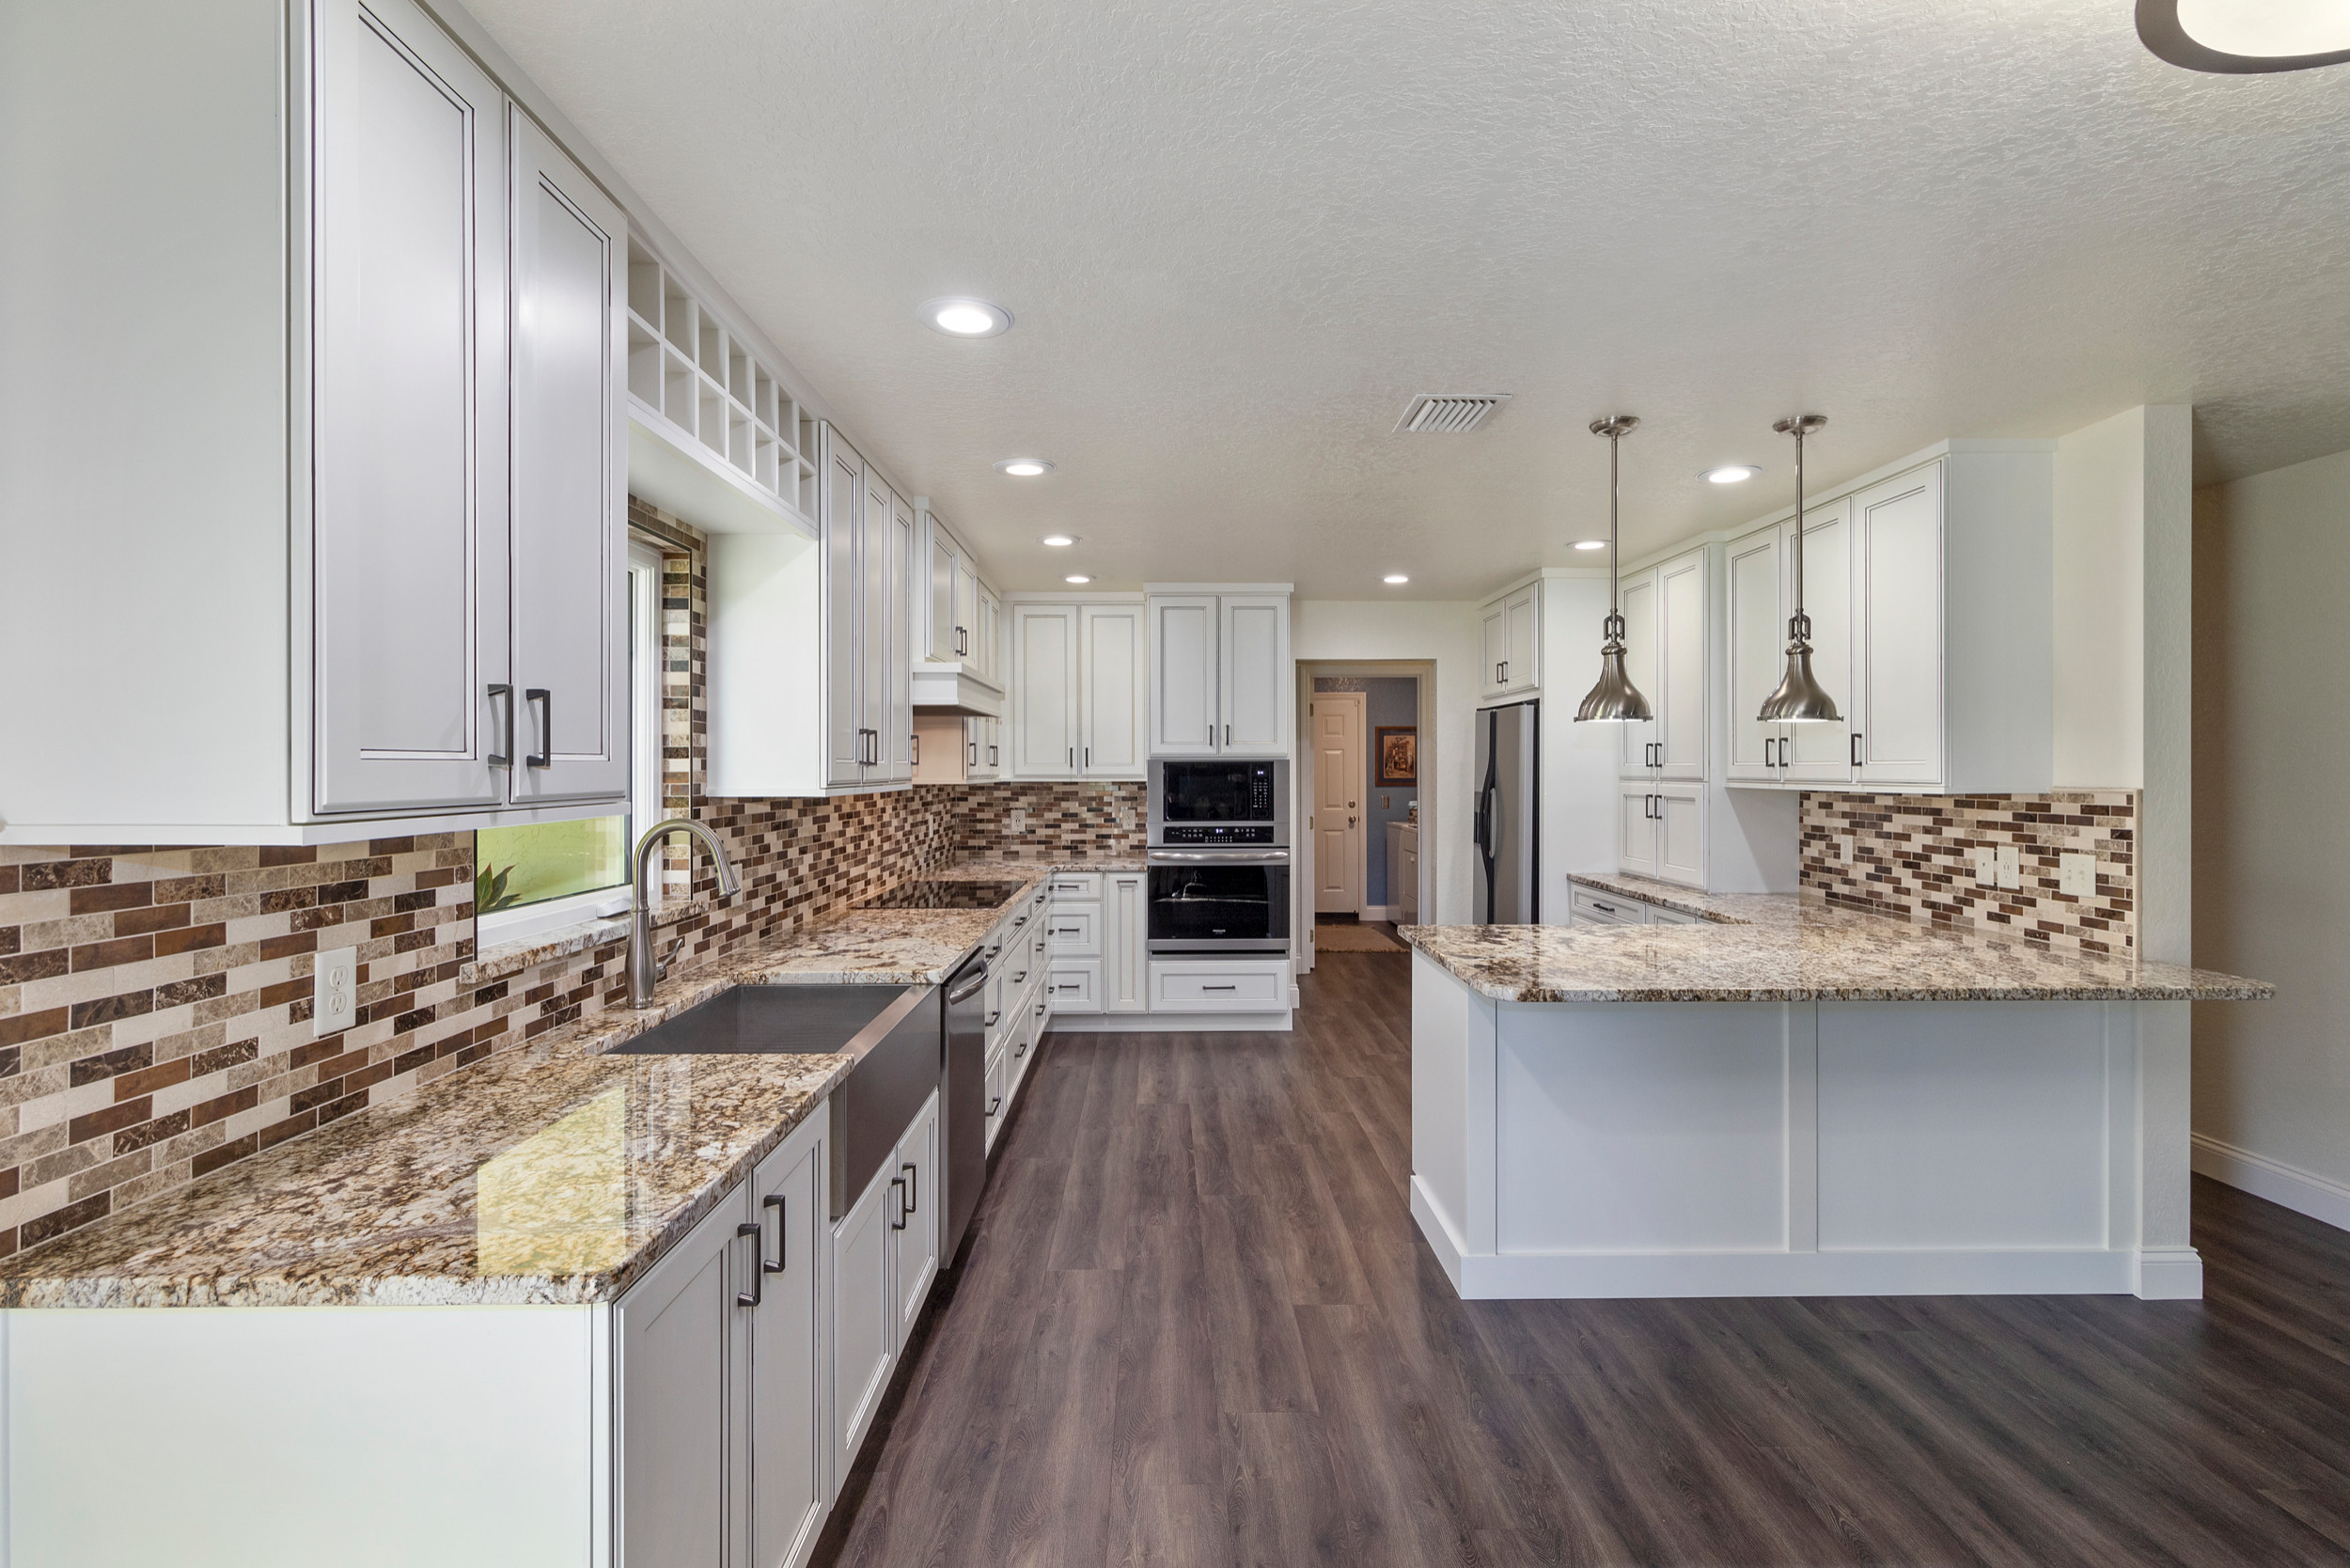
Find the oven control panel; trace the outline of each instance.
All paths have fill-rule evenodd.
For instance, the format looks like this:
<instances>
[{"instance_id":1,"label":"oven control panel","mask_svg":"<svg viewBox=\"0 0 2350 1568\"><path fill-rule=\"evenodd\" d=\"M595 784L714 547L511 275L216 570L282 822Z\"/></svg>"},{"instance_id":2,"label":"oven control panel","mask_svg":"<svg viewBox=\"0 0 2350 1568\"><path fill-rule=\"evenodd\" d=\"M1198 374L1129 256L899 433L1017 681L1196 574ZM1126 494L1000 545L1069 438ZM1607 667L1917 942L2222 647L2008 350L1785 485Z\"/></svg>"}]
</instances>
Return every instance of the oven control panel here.
<instances>
[{"instance_id":1,"label":"oven control panel","mask_svg":"<svg viewBox=\"0 0 2350 1568\"><path fill-rule=\"evenodd\" d=\"M1271 823L1228 824L1207 823L1166 823L1162 829L1163 841L1167 846L1190 845L1273 845L1276 841L1276 828Z\"/></svg>"}]
</instances>

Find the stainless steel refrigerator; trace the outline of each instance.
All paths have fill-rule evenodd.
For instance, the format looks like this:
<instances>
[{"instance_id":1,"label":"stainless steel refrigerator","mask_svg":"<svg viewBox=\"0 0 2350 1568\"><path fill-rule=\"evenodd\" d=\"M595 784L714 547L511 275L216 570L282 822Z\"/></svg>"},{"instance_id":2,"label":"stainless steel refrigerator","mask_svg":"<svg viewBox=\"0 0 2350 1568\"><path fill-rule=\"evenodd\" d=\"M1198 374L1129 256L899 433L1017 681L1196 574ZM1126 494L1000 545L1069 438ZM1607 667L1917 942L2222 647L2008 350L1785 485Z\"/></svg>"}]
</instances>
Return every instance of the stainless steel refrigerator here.
<instances>
[{"instance_id":1,"label":"stainless steel refrigerator","mask_svg":"<svg viewBox=\"0 0 2350 1568\"><path fill-rule=\"evenodd\" d=\"M1476 722L1474 838L1477 883L1474 918L1480 923L1531 924L1539 921L1539 884L1537 869L1539 703L1529 701L1478 711Z\"/></svg>"}]
</instances>

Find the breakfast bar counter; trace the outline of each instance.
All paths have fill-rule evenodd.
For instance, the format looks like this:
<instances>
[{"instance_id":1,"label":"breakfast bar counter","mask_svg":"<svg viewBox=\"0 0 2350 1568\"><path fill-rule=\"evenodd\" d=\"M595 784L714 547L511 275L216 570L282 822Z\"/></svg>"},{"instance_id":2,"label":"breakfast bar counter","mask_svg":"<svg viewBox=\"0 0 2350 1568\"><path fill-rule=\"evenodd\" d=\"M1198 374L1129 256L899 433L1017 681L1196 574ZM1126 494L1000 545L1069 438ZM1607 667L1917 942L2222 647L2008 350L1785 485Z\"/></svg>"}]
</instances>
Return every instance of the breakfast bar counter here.
<instances>
[{"instance_id":1,"label":"breakfast bar counter","mask_svg":"<svg viewBox=\"0 0 2350 1568\"><path fill-rule=\"evenodd\" d=\"M2272 996L2263 982L2166 964L2059 951L1831 907L1810 896L1746 898L1693 925L1415 927L1402 930L1414 950L1412 1212L1464 1297L2072 1293L2199 1297L2201 1263L2187 1240L2189 1125L2186 1003Z\"/></svg>"}]
</instances>

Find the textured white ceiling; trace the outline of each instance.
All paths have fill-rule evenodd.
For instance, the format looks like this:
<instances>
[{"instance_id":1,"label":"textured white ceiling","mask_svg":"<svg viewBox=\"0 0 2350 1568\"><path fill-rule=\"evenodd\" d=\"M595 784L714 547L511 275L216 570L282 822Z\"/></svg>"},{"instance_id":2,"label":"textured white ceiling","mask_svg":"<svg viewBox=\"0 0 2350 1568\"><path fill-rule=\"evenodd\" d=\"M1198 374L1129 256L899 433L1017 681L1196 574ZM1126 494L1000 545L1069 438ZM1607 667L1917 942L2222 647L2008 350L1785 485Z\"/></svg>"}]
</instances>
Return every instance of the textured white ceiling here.
<instances>
[{"instance_id":1,"label":"textured white ceiling","mask_svg":"<svg viewBox=\"0 0 2350 1568\"><path fill-rule=\"evenodd\" d=\"M1113 586L1151 579L1292 580L1310 597L1468 597L1533 564L1590 563L1565 543L1605 525L1606 448L1585 424L1619 408L1645 421L1624 447L1626 554L1749 517L1793 497L1790 446L1768 424L1799 409L1831 417L1812 454L1815 483L1854 475L1944 436L2054 435L2143 400L2195 403L2200 483L2350 447L2350 67L2268 77L2201 77L2154 61L2134 39L2130 0L1414 4L1400 0L469 0L469 8L820 388L861 443L969 537L1004 587L1055 586L1072 569ZM1408 397L1422 391L1514 393L1482 431L1464 437L1390 434ZM952 341L916 321L918 301L965 291L1000 302L1018 319L1004 337ZM1700 467L1741 460L1767 470L1743 487L1700 484ZM1058 463L1044 480L1012 481L991 465L1016 453ZM1047 552L1035 540L1054 528L1083 536L1076 550Z\"/></svg>"}]
</instances>

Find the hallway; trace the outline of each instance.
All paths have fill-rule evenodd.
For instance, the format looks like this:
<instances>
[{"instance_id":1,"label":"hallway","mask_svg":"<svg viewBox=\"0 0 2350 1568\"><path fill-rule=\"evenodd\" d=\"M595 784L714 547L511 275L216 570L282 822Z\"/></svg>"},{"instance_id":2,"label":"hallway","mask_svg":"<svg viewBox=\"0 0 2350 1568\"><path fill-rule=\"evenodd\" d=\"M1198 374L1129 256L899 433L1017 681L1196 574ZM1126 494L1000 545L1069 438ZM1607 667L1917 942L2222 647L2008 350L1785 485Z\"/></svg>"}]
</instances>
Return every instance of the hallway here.
<instances>
[{"instance_id":1,"label":"hallway","mask_svg":"<svg viewBox=\"0 0 2350 1568\"><path fill-rule=\"evenodd\" d=\"M1462 1303L1416 1233L1404 1204L1409 1145L1409 958L1335 951L1306 979L1294 1035L1054 1034L995 1168L960 1278L936 1305L866 1468L849 1482L817 1560L845 1564L1351 1564L2308 1563L2350 1561L2350 1237L2201 1178L2194 1195L2210 1298L2197 1305L2102 1297Z\"/></svg>"}]
</instances>

